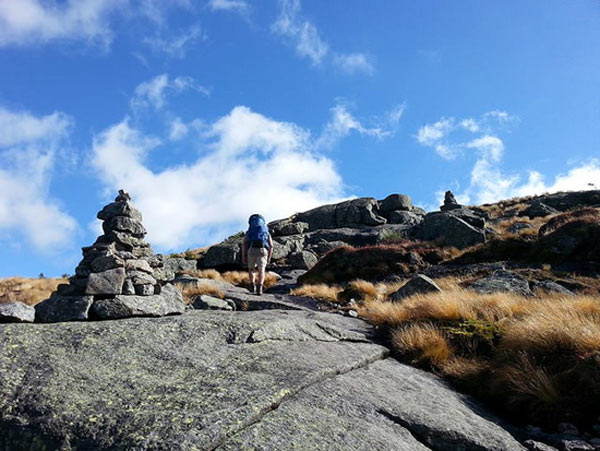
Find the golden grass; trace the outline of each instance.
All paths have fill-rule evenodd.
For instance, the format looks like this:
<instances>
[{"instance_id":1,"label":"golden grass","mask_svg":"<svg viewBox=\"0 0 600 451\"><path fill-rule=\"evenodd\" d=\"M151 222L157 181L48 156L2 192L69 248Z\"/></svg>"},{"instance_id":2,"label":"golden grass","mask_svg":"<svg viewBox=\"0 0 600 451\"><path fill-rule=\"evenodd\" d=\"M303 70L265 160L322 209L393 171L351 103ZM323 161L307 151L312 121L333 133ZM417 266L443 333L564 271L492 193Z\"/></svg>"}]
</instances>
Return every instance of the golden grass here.
<instances>
[{"instance_id":1,"label":"golden grass","mask_svg":"<svg viewBox=\"0 0 600 451\"><path fill-rule=\"evenodd\" d=\"M392 348L399 358L430 369L448 377L464 388L491 401L523 421L537 420L548 425L568 417L574 422L585 422L600 401L600 381L597 376L600 372L600 295L568 296L547 293L535 298L505 293L481 294L460 288L460 280L445 279L437 281L446 288L445 292L413 296L397 303L378 298L357 308L359 315L388 333Z\"/></svg>"},{"instance_id":2,"label":"golden grass","mask_svg":"<svg viewBox=\"0 0 600 451\"><path fill-rule=\"evenodd\" d=\"M343 289L338 286L332 286L325 284L307 284L291 290L290 294L296 296L302 296L309 297L324 301L333 302L338 302L338 295Z\"/></svg>"},{"instance_id":3,"label":"golden grass","mask_svg":"<svg viewBox=\"0 0 600 451\"><path fill-rule=\"evenodd\" d=\"M395 351L405 356L410 355L411 363L419 365L428 364L435 366L439 366L450 359L453 354L449 345L441 330L437 327L429 323L416 324L408 325L408 327L395 330L392 335L392 344Z\"/></svg>"},{"instance_id":4,"label":"golden grass","mask_svg":"<svg viewBox=\"0 0 600 451\"><path fill-rule=\"evenodd\" d=\"M176 287L182 292L184 299L185 304L191 304L196 296L201 295L207 295L217 297L223 299L225 295L218 287L207 282L201 282L197 285L189 284L185 284L175 283Z\"/></svg>"},{"instance_id":5,"label":"golden grass","mask_svg":"<svg viewBox=\"0 0 600 451\"><path fill-rule=\"evenodd\" d=\"M249 286L251 285L250 278L248 272L244 271L229 271L222 274L221 275L223 281L230 283L237 286L242 286L240 285ZM270 272L266 272L264 282L264 288L268 288L276 284L278 279L276 275Z\"/></svg>"},{"instance_id":6,"label":"golden grass","mask_svg":"<svg viewBox=\"0 0 600 451\"><path fill-rule=\"evenodd\" d=\"M63 278L34 278L13 277L9 278L0 279L0 303L18 301L33 306L46 299L55 291L59 284L68 283L68 280Z\"/></svg>"},{"instance_id":7,"label":"golden grass","mask_svg":"<svg viewBox=\"0 0 600 451\"><path fill-rule=\"evenodd\" d=\"M189 270L181 272L198 278L204 278L226 282L238 286L250 286L250 280L248 272L244 271L229 271L222 273L214 269L204 269L202 270ZM277 281L277 277L274 273L268 272L265 275L264 287L268 288L276 284Z\"/></svg>"}]
</instances>

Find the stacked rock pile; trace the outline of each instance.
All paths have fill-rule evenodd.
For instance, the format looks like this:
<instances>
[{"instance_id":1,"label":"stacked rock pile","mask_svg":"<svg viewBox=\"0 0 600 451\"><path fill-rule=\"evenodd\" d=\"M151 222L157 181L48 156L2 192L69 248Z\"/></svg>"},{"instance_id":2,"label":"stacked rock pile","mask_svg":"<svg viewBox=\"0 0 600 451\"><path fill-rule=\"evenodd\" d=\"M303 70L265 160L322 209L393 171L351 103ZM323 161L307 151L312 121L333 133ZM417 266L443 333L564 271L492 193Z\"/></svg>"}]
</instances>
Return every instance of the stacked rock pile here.
<instances>
[{"instance_id":1,"label":"stacked rock pile","mask_svg":"<svg viewBox=\"0 0 600 451\"><path fill-rule=\"evenodd\" d=\"M82 249L83 257L69 283L60 285L50 298L36 306L36 321L45 322L76 320L83 320L91 318L104 319L122 318L132 316L158 316L183 312L185 308L182 295L173 285L166 283L169 278L160 257L155 255L149 244L144 241L146 231L142 224L142 214L131 202L129 194L120 190L115 202L108 204L96 216L103 221L102 226L104 234L97 238L93 245Z\"/></svg>"}]
</instances>

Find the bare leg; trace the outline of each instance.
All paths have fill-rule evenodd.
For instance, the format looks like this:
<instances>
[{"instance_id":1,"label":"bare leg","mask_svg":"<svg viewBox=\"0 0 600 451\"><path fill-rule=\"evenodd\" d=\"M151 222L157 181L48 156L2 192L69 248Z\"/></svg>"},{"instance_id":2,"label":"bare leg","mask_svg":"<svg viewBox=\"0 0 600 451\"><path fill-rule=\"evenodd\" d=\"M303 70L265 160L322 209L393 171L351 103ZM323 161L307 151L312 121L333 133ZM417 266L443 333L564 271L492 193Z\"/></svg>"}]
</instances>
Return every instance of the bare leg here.
<instances>
[{"instance_id":1,"label":"bare leg","mask_svg":"<svg viewBox=\"0 0 600 451\"><path fill-rule=\"evenodd\" d=\"M261 266L259 266L258 269L258 293L262 295L262 291L265 277L265 268Z\"/></svg>"},{"instance_id":2,"label":"bare leg","mask_svg":"<svg viewBox=\"0 0 600 451\"><path fill-rule=\"evenodd\" d=\"M252 291L255 292L256 292L256 283L255 276L253 268L249 268L248 270L249 276L250 281L252 285Z\"/></svg>"}]
</instances>

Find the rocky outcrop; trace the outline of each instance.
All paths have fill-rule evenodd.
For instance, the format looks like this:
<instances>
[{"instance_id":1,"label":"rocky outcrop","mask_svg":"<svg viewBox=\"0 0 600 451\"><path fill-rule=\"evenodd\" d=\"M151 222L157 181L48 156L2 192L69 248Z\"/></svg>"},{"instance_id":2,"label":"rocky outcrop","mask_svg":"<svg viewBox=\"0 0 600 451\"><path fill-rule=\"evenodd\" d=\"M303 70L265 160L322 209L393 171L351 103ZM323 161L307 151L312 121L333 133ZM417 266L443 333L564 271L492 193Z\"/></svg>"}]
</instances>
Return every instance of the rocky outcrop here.
<instances>
[{"instance_id":1,"label":"rocky outcrop","mask_svg":"<svg viewBox=\"0 0 600 451\"><path fill-rule=\"evenodd\" d=\"M164 283L175 278L175 270L181 268L181 261L173 259L164 260L161 256L156 256L148 243L144 241L146 231L141 222L142 214L131 202L129 194L120 190L115 202L108 204L96 215L102 221L103 235L99 237L93 245L82 249L83 257L68 284L60 285L51 297L36 306L36 320L40 322L50 322L86 320L91 318L91 314L100 319L109 319L133 316L157 316L182 312L184 307L181 295L177 289Z\"/></svg>"},{"instance_id":2,"label":"rocky outcrop","mask_svg":"<svg viewBox=\"0 0 600 451\"><path fill-rule=\"evenodd\" d=\"M525 449L485 410L470 398L457 394L438 378L387 358L388 350L372 341L372 328L360 320L309 311L263 311L238 313L211 311L193 311L180 316L151 319L33 325L0 324L0 449L69 449L74 451L92 449L307 449L362 450L385 449L422 450L521 450Z\"/></svg>"},{"instance_id":3,"label":"rocky outcrop","mask_svg":"<svg viewBox=\"0 0 600 451\"><path fill-rule=\"evenodd\" d=\"M274 245L272 260L272 266L300 269L309 269L326 253L336 248L347 245L354 246L366 246L380 243L390 236L399 237L408 237L411 229L420 223L426 211L414 206L409 196L401 194L392 194L381 201L371 198L359 198L335 204L321 206L311 210L269 223ZM203 260L203 266L207 268L230 269L241 267L241 246L244 233L239 233L209 248Z\"/></svg>"}]
</instances>

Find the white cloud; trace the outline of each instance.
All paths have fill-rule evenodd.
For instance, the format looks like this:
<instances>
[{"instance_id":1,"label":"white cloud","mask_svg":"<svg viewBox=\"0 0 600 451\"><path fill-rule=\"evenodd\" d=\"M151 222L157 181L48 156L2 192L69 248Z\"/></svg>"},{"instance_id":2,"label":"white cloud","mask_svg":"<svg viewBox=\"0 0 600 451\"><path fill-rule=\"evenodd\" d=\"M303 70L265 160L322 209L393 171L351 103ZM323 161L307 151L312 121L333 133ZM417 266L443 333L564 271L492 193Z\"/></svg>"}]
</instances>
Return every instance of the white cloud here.
<instances>
[{"instance_id":1,"label":"white cloud","mask_svg":"<svg viewBox=\"0 0 600 451\"><path fill-rule=\"evenodd\" d=\"M156 110L162 109L166 103L167 92L171 91L176 94L189 89L194 90L204 95L209 95L210 91L206 88L198 84L193 78L180 76L170 80L168 74L161 74L146 82L143 82L136 87L134 92L134 96L131 100L131 106L138 109L152 107Z\"/></svg>"},{"instance_id":2,"label":"white cloud","mask_svg":"<svg viewBox=\"0 0 600 451\"><path fill-rule=\"evenodd\" d=\"M337 54L334 58L334 63L344 72L348 74L360 73L361 72L367 74L374 74L375 69L368 56L362 53L351 53L349 54Z\"/></svg>"},{"instance_id":3,"label":"white cloud","mask_svg":"<svg viewBox=\"0 0 600 451\"><path fill-rule=\"evenodd\" d=\"M502 154L504 150L504 144L497 136L486 135L475 139L467 143L466 146L468 148L473 148L479 150L484 158L488 159L494 162L500 161Z\"/></svg>"},{"instance_id":4,"label":"white cloud","mask_svg":"<svg viewBox=\"0 0 600 451\"><path fill-rule=\"evenodd\" d=\"M187 125L181 121L180 117L176 117L170 124L169 139L172 141L176 141L181 139L187 135L189 130Z\"/></svg>"},{"instance_id":5,"label":"white cloud","mask_svg":"<svg viewBox=\"0 0 600 451\"><path fill-rule=\"evenodd\" d=\"M294 41L296 46L296 50L299 55L310 59L313 65L319 65L328 52L328 46L320 37L317 28L311 23L307 21L303 21L299 18L300 4L300 0L280 0L281 10L280 15L277 20L272 26L273 31Z\"/></svg>"},{"instance_id":6,"label":"white cloud","mask_svg":"<svg viewBox=\"0 0 600 451\"><path fill-rule=\"evenodd\" d=\"M242 0L209 0L208 7L213 11L225 11L236 12L241 14L245 14L249 10L249 6L246 1Z\"/></svg>"},{"instance_id":7,"label":"white cloud","mask_svg":"<svg viewBox=\"0 0 600 451\"><path fill-rule=\"evenodd\" d=\"M70 119L63 114L59 113L41 117L37 117L25 112L12 112L0 107L0 175L0 231L10 239L15 236L22 236L38 250L45 252L52 252L71 242L73 233L78 229L74 219L62 210L56 201L49 196L49 183L54 166L57 149L66 136L71 125Z\"/></svg>"},{"instance_id":8,"label":"white cloud","mask_svg":"<svg viewBox=\"0 0 600 451\"><path fill-rule=\"evenodd\" d=\"M390 126L395 127L397 126L403 115L406 109L406 105L407 104L403 103L396 106L390 111L386 114L386 119Z\"/></svg>"},{"instance_id":9,"label":"white cloud","mask_svg":"<svg viewBox=\"0 0 600 451\"><path fill-rule=\"evenodd\" d=\"M452 118L449 119L443 118L433 124L427 124L418 130L417 137L418 142L425 145L431 145L445 136L448 131L452 129L454 121Z\"/></svg>"},{"instance_id":10,"label":"white cloud","mask_svg":"<svg viewBox=\"0 0 600 451\"><path fill-rule=\"evenodd\" d=\"M110 43L112 36L108 23L109 15L127 4L127 0L83 0L64 2L34 0L0 1L0 45L19 44L28 44L36 42L47 42L54 39L74 38L98 41L106 45Z\"/></svg>"},{"instance_id":11,"label":"white cloud","mask_svg":"<svg viewBox=\"0 0 600 451\"><path fill-rule=\"evenodd\" d=\"M128 190L144 215L144 223L149 232L149 241L163 249L173 249L193 243L205 243L221 238L226 233L243 227L249 215L257 210L270 219L276 219L326 203L339 200L342 196L342 180L331 160L311 150L310 135L307 131L293 124L273 120L239 105L228 114L209 125L205 137L210 140L200 150L202 155L190 163L157 171L152 170L146 161L149 154L161 141L132 128L127 119L108 128L93 140L93 165L111 193L122 188Z\"/></svg>"},{"instance_id":12,"label":"white cloud","mask_svg":"<svg viewBox=\"0 0 600 451\"><path fill-rule=\"evenodd\" d=\"M331 108L332 117L326 125L316 144L317 148L331 148L352 131L356 131L360 134L382 139L392 135L403 113L405 106L400 104L387 114L384 123L379 126L373 127L366 127L349 112L346 106L339 104Z\"/></svg>"},{"instance_id":13,"label":"white cloud","mask_svg":"<svg viewBox=\"0 0 600 451\"><path fill-rule=\"evenodd\" d=\"M206 36L202 28L198 25L194 25L184 32L180 34L166 38L161 36L149 37L144 38L143 42L150 46L154 51L162 53L174 58L184 58L190 46L196 41L206 39Z\"/></svg>"},{"instance_id":14,"label":"white cloud","mask_svg":"<svg viewBox=\"0 0 600 451\"><path fill-rule=\"evenodd\" d=\"M517 174L506 175L498 167L489 161L479 159L472 170L470 185L463 194L470 201L481 203L495 202L502 199L562 191L576 191L600 188L600 160L594 158L588 162L572 168L568 172L556 175L550 183L545 182L546 177L536 171L529 171L526 181L522 181L522 177Z\"/></svg>"},{"instance_id":15,"label":"white cloud","mask_svg":"<svg viewBox=\"0 0 600 451\"><path fill-rule=\"evenodd\" d=\"M171 0L167 2L160 0L0 0L0 46L15 45L29 45L50 42L56 40L84 40L108 48L114 37L112 26L113 19L117 16L130 20L149 19L160 26L165 22L166 12L169 8L192 8L191 0Z\"/></svg>"},{"instance_id":16,"label":"white cloud","mask_svg":"<svg viewBox=\"0 0 600 451\"><path fill-rule=\"evenodd\" d=\"M473 133L479 132L480 128L479 124L475 119L471 118L466 118L468 119L464 119L460 122L460 126L469 131Z\"/></svg>"},{"instance_id":17,"label":"white cloud","mask_svg":"<svg viewBox=\"0 0 600 451\"><path fill-rule=\"evenodd\" d=\"M519 173L507 174L501 170L500 165L505 148L503 141L496 134L498 130L506 129L507 125L518 122L519 118L501 110L494 110L484 114L478 119L468 118L460 120L453 118L443 118L431 125L427 125L419 129L416 138L420 144L434 148L439 155L445 158L454 158L464 149L474 149L476 158L470 173L469 185L456 194L461 203L487 203L513 197L540 194L547 192L583 190L600 188L600 160L595 159L570 169L567 173L557 175L552 182L546 183L543 175L536 171L529 171L526 181ZM461 131L479 135L472 139L450 139L450 135Z\"/></svg>"}]
</instances>

